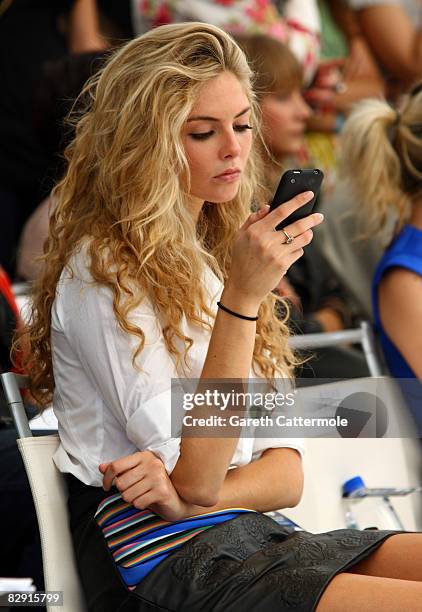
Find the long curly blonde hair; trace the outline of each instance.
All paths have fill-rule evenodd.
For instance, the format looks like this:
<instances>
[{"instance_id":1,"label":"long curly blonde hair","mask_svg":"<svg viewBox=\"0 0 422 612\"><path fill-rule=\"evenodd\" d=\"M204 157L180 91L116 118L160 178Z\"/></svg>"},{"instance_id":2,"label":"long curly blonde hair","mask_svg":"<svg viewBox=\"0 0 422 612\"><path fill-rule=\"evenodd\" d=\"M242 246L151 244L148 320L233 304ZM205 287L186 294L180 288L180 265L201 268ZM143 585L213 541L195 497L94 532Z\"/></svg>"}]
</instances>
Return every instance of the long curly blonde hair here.
<instances>
[{"instance_id":1,"label":"long curly blonde hair","mask_svg":"<svg viewBox=\"0 0 422 612\"><path fill-rule=\"evenodd\" d=\"M51 401L54 385L50 337L52 308L58 281L73 252L88 238L89 269L94 282L109 288L112 294L114 314L121 329L139 340L133 359L134 366L145 342L144 331L130 320L130 313L148 297L165 322L163 333L166 346L178 366L188 367L187 356L193 341L180 330L183 314L189 322L209 329L206 315L212 316L201 281L207 263L223 283L228 276L232 240L250 212L251 203L261 189L259 156L252 150L237 195L231 202L204 205L197 226L186 208L190 179L188 162L182 145L182 129L204 83L226 71L232 72L243 86L252 108L252 121L258 126L258 108L251 86L252 74L243 53L231 37L216 27L201 23L160 26L130 42L112 55L102 69L88 82L81 95L85 105L77 121L74 139L66 149L67 171L52 193L57 203L51 218L49 234L45 247L43 271L34 288L32 315L21 344L29 343L31 349L24 362L31 377L31 392L42 407ZM254 354L254 370L270 379L279 374L291 374L295 359L288 346L288 327L274 315L275 296L269 295L260 307ZM178 340L185 344L181 355L177 347Z\"/></svg>"},{"instance_id":2,"label":"long curly blonde hair","mask_svg":"<svg viewBox=\"0 0 422 612\"><path fill-rule=\"evenodd\" d=\"M388 220L388 213L393 211L397 219L396 232L400 230L411 214L412 202L422 196L422 84L418 84L404 97L398 110L383 100L372 99L364 100L356 104L343 129L340 143L341 173L351 181L360 199L368 233L382 229Z\"/></svg>"}]
</instances>

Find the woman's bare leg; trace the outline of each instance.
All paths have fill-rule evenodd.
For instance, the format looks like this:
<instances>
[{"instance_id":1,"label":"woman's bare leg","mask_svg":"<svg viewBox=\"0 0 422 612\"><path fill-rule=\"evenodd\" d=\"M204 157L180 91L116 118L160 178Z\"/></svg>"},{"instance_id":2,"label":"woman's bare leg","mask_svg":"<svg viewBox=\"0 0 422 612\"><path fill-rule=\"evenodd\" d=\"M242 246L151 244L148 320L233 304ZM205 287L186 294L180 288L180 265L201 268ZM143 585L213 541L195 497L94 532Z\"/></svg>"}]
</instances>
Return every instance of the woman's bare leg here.
<instances>
[{"instance_id":1,"label":"woman's bare leg","mask_svg":"<svg viewBox=\"0 0 422 612\"><path fill-rule=\"evenodd\" d=\"M369 612L381 610L385 612L400 612L405 609L411 612L422 612L422 534L405 533L391 536L368 557L353 566L349 570L336 576L327 587L317 607L317 612L358 612L362 610Z\"/></svg>"},{"instance_id":2,"label":"woman's bare leg","mask_svg":"<svg viewBox=\"0 0 422 612\"><path fill-rule=\"evenodd\" d=\"M315 612L380 612L404 612L422 612L422 583L420 582L354 574L345 572L337 575L330 583L324 592Z\"/></svg>"},{"instance_id":3,"label":"woman's bare leg","mask_svg":"<svg viewBox=\"0 0 422 612\"><path fill-rule=\"evenodd\" d=\"M351 573L407 580L418 581L422 581L422 534L418 533L405 533L392 536L388 539L368 557L347 570Z\"/></svg>"}]
</instances>

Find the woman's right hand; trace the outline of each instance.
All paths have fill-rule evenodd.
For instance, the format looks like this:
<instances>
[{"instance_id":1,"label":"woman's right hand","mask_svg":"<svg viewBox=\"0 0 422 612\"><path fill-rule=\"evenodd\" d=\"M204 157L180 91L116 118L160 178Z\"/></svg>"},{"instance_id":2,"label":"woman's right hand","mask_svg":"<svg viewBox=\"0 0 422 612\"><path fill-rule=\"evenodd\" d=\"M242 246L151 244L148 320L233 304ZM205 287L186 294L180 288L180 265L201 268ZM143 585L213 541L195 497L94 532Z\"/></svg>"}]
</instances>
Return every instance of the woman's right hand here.
<instances>
[{"instance_id":1,"label":"woman's right hand","mask_svg":"<svg viewBox=\"0 0 422 612\"><path fill-rule=\"evenodd\" d=\"M241 306L243 311L253 314L257 311L261 303L280 281L291 265L303 255L305 246L309 244L313 237L312 228L316 226L322 222L324 216L319 213L314 213L285 227L285 232L294 238L291 244L286 244L286 237L283 231L276 231L275 227L299 208L311 200L314 195L312 192L304 192L273 210L269 213L269 206L265 206L259 211L251 215L240 229L234 242L232 252L232 262L230 271L221 300L227 306L234 305Z\"/></svg>"},{"instance_id":2,"label":"woman's right hand","mask_svg":"<svg viewBox=\"0 0 422 612\"><path fill-rule=\"evenodd\" d=\"M103 487L106 492L114 485L120 492L124 501L131 504L136 508L142 510L148 509L157 514L166 521L176 521L190 515L191 510L189 505L179 496L170 479L163 463L153 452L147 450L134 453L109 462L100 464L99 469L103 476Z\"/></svg>"}]
</instances>

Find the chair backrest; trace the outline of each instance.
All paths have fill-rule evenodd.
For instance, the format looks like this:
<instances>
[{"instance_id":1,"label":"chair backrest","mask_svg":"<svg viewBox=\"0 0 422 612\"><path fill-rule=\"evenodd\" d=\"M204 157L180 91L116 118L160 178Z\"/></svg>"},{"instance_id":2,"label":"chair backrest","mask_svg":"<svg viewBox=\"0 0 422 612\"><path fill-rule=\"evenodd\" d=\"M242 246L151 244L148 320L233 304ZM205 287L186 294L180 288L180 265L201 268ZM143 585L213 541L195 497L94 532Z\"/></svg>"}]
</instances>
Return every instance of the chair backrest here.
<instances>
[{"instance_id":1,"label":"chair backrest","mask_svg":"<svg viewBox=\"0 0 422 612\"><path fill-rule=\"evenodd\" d=\"M45 586L46 591L63 591L63 612L81 612L85 610L84 600L75 564L71 536L68 523L67 494L64 478L55 466L52 458L59 444L58 434L46 436L21 438L17 441L19 449L22 455L31 488L37 515L41 540ZM57 608L51 607L52 612Z\"/></svg>"},{"instance_id":2,"label":"chair backrest","mask_svg":"<svg viewBox=\"0 0 422 612\"><path fill-rule=\"evenodd\" d=\"M385 372L379 357L375 340L371 325L366 321L362 321L359 327L355 329L342 330L337 332L328 332L290 336L289 342L291 347L298 350L303 349L311 349L348 344L361 344L367 363L370 375L374 377L378 376L382 376Z\"/></svg>"},{"instance_id":3,"label":"chair backrest","mask_svg":"<svg viewBox=\"0 0 422 612\"><path fill-rule=\"evenodd\" d=\"M17 442L22 456L29 481L36 510L41 540L45 587L46 591L63 591L63 612L84 612L86 607L74 559L72 542L68 521L67 498L66 484L62 474L58 470L53 461L53 456L59 444L58 434L45 436L33 437L23 407L23 403L19 388L27 387L27 378L7 372L1 376L3 387L20 437ZM55 612L57 607L47 606L48 611ZM20 435L28 431L28 435Z\"/></svg>"}]
</instances>

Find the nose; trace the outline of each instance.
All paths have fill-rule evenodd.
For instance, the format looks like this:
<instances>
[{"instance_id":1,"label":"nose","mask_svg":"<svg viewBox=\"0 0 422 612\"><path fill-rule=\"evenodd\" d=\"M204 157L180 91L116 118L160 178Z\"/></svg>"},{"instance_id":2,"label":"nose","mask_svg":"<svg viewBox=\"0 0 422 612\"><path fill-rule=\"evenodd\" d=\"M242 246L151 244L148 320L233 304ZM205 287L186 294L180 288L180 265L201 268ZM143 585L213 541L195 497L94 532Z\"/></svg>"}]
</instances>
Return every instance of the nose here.
<instances>
[{"instance_id":1,"label":"nose","mask_svg":"<svg viewBox=\"0 0 422 612\"><path fill-rule=\"evenodd\" d=\"M222 158L227 158L236 157L240 155L241 149L240 142L239 144L238 134L234 132L232 128L224 134L224 140L221 147L220 152Z\"/></svg>"},{"instance_id":2,"label":"nose","mask_svg":"<svg viewBox=\"0 0 422 612\"><path fill-rule=\"evenodd\" d=\"M300 92L296 92L295 96L295 100L297 105L297 113L300 118L305 121L306 120L310 117L311 113L311 109L306 102Z\"/></svg>"}]
</instances>

